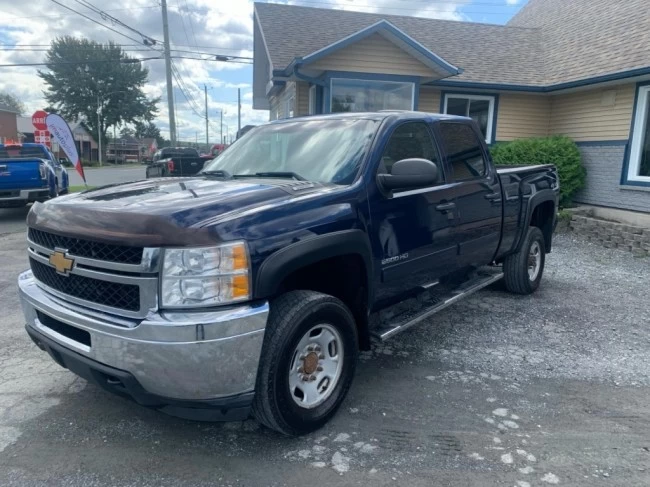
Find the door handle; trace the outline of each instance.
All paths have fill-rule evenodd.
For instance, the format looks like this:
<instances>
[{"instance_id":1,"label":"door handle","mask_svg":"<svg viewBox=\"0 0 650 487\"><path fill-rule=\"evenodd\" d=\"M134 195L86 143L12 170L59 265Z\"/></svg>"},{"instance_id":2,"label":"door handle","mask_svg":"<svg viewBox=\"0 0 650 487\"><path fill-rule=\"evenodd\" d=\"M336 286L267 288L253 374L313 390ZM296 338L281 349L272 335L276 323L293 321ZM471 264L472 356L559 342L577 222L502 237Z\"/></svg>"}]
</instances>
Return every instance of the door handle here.
<instances>
[{"instance_id":1,"label":"door handle","mask_svg":"<svg viewBox=\"0 0 650 487\"><path fill-rule=\"evenodd\" d=\"M436 206L436 210L444 212L456 208L456 204L453 202L449 202L447 203L443 203Z\"/></svg>"},{"instance_id":2,"label":"door handle","mask_svg":"<svg viewBox=\"0 0 650 487\"><path fill-rule=\"evenodd\" d=\"M491 193L486 195L485 194L485 199L489 200L493 200L497 199L501 197L501 194L499 193Z\"/></svg>"}]
</instances>

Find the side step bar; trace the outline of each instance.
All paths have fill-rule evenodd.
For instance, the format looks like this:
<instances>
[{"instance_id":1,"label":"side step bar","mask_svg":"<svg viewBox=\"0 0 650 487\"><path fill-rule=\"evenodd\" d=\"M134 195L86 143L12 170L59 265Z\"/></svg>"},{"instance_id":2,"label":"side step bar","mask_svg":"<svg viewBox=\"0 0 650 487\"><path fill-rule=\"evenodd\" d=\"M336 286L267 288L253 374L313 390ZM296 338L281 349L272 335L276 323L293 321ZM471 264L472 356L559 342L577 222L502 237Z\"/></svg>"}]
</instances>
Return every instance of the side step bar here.
<instances>
[{"instance_id":1,"label":"side step bar","mask_svg":"<svg viewBox=\"0 0 650 487\"><path fill-rule=\"evenodd\" d=\"M379 324L372 332L372 336L382 341L384 341L409 328L421 321L480 290L503 278L503 274L499 268L498 272L479 272L472 278L464 282L458 287L446 293L433 297L433 303L429 306L417 311L416 314L410 313L403 313L403 315L407 315L404 320L395 324ZM394 318L399 319L400 315Z\"/></svg>"}]
</instances>

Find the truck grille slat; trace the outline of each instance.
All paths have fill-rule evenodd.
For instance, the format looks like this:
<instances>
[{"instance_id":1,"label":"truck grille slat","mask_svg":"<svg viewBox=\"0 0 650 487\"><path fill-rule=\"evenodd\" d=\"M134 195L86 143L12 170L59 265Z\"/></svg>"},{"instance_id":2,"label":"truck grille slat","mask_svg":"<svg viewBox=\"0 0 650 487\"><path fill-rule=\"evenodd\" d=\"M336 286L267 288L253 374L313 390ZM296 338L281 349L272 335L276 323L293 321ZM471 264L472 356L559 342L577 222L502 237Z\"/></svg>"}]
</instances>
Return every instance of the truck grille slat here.
<instances>
[{"instance_id":1,"label":"truck grille slat","mask_svg":"<svg viewBox=\"0 0 650 487\"><path fill-rule=\"evenodd\" d=\"M54 234L31 228L29 228L28 235L29 240L37 244L50 249L61 248L67 250L71 255L124 264L141 264L143 253L143 248L102 243Z\"/></svg>"},{"instance_id":2,"label":"truck grille slat","mask_svg":"<svg viewBox=\"0 0 650 487\"><path fill-rule=\"evenodd\" d=\"M140 311L140 291L139 286L130 284L112 282L90 278L74 274L66 276L59 275L54 268L30 258L30 266L35 278L47 286L62 293L87 301L119 309L130 311Z\"/></svg>"}]
</instances>

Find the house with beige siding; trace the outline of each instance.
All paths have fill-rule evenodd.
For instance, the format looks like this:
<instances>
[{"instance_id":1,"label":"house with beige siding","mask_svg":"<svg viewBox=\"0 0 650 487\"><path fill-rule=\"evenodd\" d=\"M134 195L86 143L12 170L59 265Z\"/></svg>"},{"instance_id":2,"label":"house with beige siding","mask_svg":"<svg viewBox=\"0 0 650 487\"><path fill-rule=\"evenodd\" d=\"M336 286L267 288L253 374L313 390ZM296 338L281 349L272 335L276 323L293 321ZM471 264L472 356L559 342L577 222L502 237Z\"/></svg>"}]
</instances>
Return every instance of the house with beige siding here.
<instances>
[{"instance_id":1,"label":"house with beige siding","mask_svg":"<svg viewBox=\"0 0 650 487\"><path fill-rule=\"evenodd\" d=\"M253 107L269 110L271 120L325 113L385 110L413 110L464 115L476 120L489 144L524 138L560 134L570 136L580 148L587 171L587 187L575 198L582 203L650 213L650 31L645 14L647 0L530 0L505 26L262 3L254 4L254 64Z\"/></svg>"}]
</instances>

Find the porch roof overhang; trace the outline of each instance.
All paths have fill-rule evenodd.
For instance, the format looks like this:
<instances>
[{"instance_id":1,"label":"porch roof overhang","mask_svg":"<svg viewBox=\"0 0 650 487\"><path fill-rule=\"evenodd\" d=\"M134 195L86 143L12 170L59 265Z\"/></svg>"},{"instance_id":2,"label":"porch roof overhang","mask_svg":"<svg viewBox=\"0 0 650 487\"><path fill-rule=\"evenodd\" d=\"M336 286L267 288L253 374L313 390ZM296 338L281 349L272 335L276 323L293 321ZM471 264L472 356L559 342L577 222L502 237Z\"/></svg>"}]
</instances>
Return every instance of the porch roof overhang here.
<instances>
[{"instance_id":1,"label":"porch roof overhang","mask_svg":"<svg viewBox=\"0 0 650 487\"><path fill-rule=\"evenodd\" d=\"M460 68L455 66L425 47L415 39L386 20L382 20L305 56L296 57L283 69L273 69L272 78L288 78L296 74L298 68L307 68L313 63L339 50L349 46L376 33L382 36L431 69L432 73L431 78L441 79L460 74L464 71Z\"/></svg>"}]
</instances>

